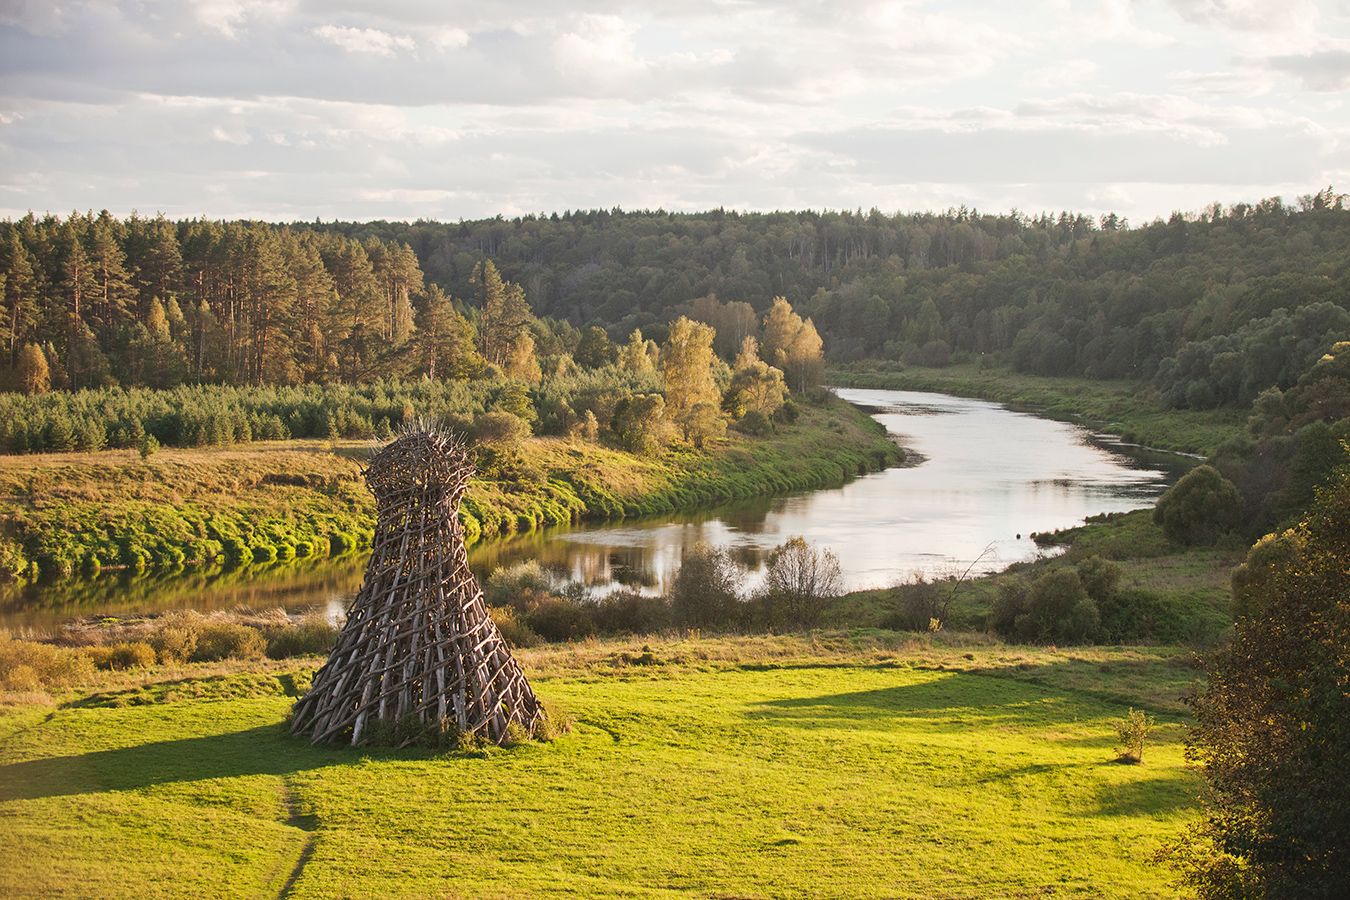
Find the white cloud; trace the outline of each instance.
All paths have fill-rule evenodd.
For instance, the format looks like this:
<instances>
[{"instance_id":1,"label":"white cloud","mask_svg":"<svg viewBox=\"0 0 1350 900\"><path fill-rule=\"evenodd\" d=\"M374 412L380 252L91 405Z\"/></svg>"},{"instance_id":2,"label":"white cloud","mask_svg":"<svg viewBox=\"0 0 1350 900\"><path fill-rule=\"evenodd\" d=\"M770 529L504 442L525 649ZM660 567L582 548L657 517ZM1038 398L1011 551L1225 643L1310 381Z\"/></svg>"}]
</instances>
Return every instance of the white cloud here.
<instances>
[{"instance_id":1,"label":"white cloud","mask_svg":"<svg viewBox=\"0 0 1350 900\"><path fill-rule=\"evenodd\" d=\"M232 40L238 36L236 29L247 24L252 19L268 18L275 20L280 18L293 6L289 0L196 0L191 4L200 23Z\"/></svg>"},{"instance_id":2,"label":"white cloud","mask_svg":"<svg viewBox=\"0 0 1350 900\"><path fill-rule=\"evenodd\" d=\"M1023 85L1037 89L1079 87L1085 82L1091 81L1100 69L1099 64L1089 59L1078 58L1051 63L1036 69L1023 78Z\"/></svg>"},{"instance_id":3,"label":"white cloud","mask_svg":"<svg viewBox=\"0 0 1350 900\"><path fill-rule=\"evenodd\" d=\"M376 29L329 25L323 25L312 30L313 34L349 53L391 57L401 50L408 51L414 50L416 46L414 39L406 35L397 35Z\"/></svg>"}]
</instances>

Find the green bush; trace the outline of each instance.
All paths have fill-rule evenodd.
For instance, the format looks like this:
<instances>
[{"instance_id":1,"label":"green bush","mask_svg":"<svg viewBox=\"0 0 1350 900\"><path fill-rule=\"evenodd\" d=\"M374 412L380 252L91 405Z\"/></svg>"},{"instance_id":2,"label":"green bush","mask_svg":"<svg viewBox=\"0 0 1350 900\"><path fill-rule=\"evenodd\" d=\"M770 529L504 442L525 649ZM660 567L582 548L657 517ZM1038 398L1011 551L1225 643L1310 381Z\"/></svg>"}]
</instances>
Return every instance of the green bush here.
<instances>
[{"instance_id":1,"label":"green bush","mask_svg":"<svg viewBox=\"0 0 1350 900\"><path fill-rule=\"evenodd\" d=\"M1212 544L1222 535L1236 531L1240 523L1242 500L1237 488L1216 469L1208 465L1201 465L1187 473L1161 497L1153 512L1154 519L1169 539L1188 545Z\"/></svg>"},{"instance_id":2,"label":"green bush","mask_svg":"<svg viewBox=\"0 0 1350 900\"><path fill-rule=\"evenodd\" d=\"M583 638L596 632L590 609L570 599L551 595L534 598L525 616L525 624L544 640L558 642Z\"/></svg>"},{"instance_id":3,"label":"green bush","mask_svg":"<svg viewBox=\"0 0 1350 900\"><path fill-rule=\"evenodd\" d=\"M1116 730L1120 743L1117 749L1119 761L1134 764L1142 764L1144 747L1147 737L1156 724L1155 720L1143 711L1131 708L1124 719L1116 723Z\"/></svg>"},{"instance_id":4,"label":"green bush","mask_svg":"<svg viewBox=\"0 0 1350 900\"><path fill-rule=\"evenodd\" d=\"M602 597L595 602L593 615L597 631L607 634L649 634L670 627L672 619L670 604L662 597L647 596L633 590L618 590Z\"/></svg>"},{"instance_id":5,"label":"green bush","mask_svg":"<svg viewBox=\"0 0 1350 900\"><path fill-rule=\"evenodd\" d=\"M1080 580L1088 595L1099 604L1107 601L1116 594L1123 572L1121 565L1092 555L1076 564L1076 569Z\"/></svg>"},{"instance_id":6,"label":"green bush","mask_svg":"<svg viewBox=\"0 0 1350 900\"><path fill-rule=\"evenodd\" d=\"M520 610L524 609L521 598L552 593L554 586L554 580L537 561L531 560L504 568L500 566L492 572L484 587L485 601L489 606L498 607L513 606Z\"/></svg>"},{"instance_id":7,"label":"green bush","mask_svg":"<svg viewBox=\"0 0 1350 900\"><path fill-rule=\"evenodd\" d=\"M1096 601L1089 595L1077 570L1073 568L1060 568L1044 574L1028 586L1019 582L1004 583L988 618L990 628L1006 638L1022 641L1046 643L1091 643L1101 633L1101 616Z\"/></svg>"},{"instance_id":8,"label":"green bush","mask_svg":"<svg viewBox=\"0 0 1350 900\"><path fill-rule=\"evenodd\" d=\"M735 423L735 428L744 433L754 436L761 436L771 433L773 429L772 421L758 410L749 410L740 420Z\"/></svg>"},{"instance_id":9,"label":"green bush","mask_svg":"<svg viewBox=\"0 0 1350 900\"><path fill-rule=\"evenodd\" d=\"M150 633L147 637L148 642L155 650L161 663L180 663L189 661L193 656L197 648L199 633L197 617L191 614L165 616Z\"/></svg>"},{"instance_id":10,"label":"green bush","mask_svg":"<svg viewBox=\"0 0 1350 900\"><path fill-rule=\"evenodd\" d=\"M199 631L197 646L192 656L192 661L217 661L225 659L258 659L263 657L267 646L262 634L256 629L235 623L207 622L202 625Z\"/></svg>"},{"instance_id":11,"label":"green bush","mask_svg":"<svg viewBox=\"0 0 1350 900\"><path fill-rule=\"evenodd\" d=\"M705 627L723 627L734 624L739 620L741 604L737 589L739 580L735 565L725 551L705 544L699 544L687 551L671 588L671 608L675 621L682 625Z\"/></svg>"}]
</instances>

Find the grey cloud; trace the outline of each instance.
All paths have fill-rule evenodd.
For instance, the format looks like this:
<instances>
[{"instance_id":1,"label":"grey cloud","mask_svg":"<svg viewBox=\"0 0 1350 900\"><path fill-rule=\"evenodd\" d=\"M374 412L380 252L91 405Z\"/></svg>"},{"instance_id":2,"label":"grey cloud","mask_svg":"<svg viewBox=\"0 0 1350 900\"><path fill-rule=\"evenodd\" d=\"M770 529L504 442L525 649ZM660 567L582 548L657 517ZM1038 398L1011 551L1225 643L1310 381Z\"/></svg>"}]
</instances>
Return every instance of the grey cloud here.
<instances>
[{"instance_id":1,"label":"grey cloud","mask_svg":"<svg viewBox=\"0 0 1350 900\"><path fill-rule=\"evenodd\" d=\"M1350 88L1350 49L1341 48L1324 50L1301 55L1285 55L1271 58L1267 63L1275 70L1298 78L1310 90L1328 92L1341 91Z\"/></svg>"},{"instance_id":2,"label":"grey cloud","mask_svg":"<svg viewBox=\"0 0 1350 900\"><path fill-rule=\"evenodd\" d=\"M1346 83L1346 59L1329 51L1260 62L1249 51L1268 5L1174 0L1185 21L1217 27L1184 61L1161 40L1138 41L1130 15L1096 36L1066 36L1038 9L914 0L893 4L716 0L654 5L607 0L520 0L509 5L455 0L100 0L91 3L0 0L0 209L137 208L187 215L458 217L588 206L737 207L943 205L949 201L1038 207L1132 196L1141 204L1169 204L1219 184L1200 201L1241 197L1287 183L1304 192L1336 172L1350 121L1311 90ZM1087 90L1027 76L1081 55L1090 38L1097 70ZM1225 92L1226 70L1254 73L1244 94L1268 91L1260 103ZM1130 0L1113 0L1091 10L1130 12ZM1178 42L1187 31L1178 17L1170 17ZM1035 81L1035 100L1018 92Z\"/></svg>"}]
</instances>

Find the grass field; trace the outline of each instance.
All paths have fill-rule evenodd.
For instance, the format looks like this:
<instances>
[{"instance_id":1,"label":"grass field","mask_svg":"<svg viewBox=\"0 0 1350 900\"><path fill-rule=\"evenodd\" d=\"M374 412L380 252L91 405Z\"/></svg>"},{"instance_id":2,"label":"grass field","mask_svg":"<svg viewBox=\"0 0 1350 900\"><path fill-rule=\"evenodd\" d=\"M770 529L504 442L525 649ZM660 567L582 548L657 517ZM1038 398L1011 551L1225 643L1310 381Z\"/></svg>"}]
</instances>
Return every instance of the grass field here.
<instances>
[{"instance_id":1,"label":"grass field","mask_svg":"<svg viewBox=\"0 0 1350 900\"><path fill-rule=\"evenodd\" d=\"M1028 375L1001 368L983 368L967 364L938 369L914 367L892 368L858 367L830 371L828 383L841 386L945 392L995 401L1057 419L1080 423L1094 429L1120 435L1125 439L1159 449L1209 455L1226 440L1240 433L1247 417L1246 411L1229 409L1203 410L1163 410L1149 385L1145 382Z\"/></svg>"},{"instance_id":2,"label":"grass field","mask_svg":"<svg viewBox=\"0 0 1350 900\"><path fill-rule=\"evenodd\" d=\"M143 674L104 673L104 681L54 704L19 696L0 718L0 894L7 896L737 896L1168 896L1167 873L1150 861L1151 851L1195 813L1196 778L1182 764L1182 695L1197 675L1184 652L1157 648L1030 649L1004 646L976 636L907 637L883 631L801 637L673 638L550 646L520 653L541 695L571 712L576 727L556 742L471 755L310 747L285 735L282 720L307 675L292 662L198 665ZM1115 763L1113 723L1131 706L1150 710L1160 721L1140 767Z\"/></svg>"}]
</instances>

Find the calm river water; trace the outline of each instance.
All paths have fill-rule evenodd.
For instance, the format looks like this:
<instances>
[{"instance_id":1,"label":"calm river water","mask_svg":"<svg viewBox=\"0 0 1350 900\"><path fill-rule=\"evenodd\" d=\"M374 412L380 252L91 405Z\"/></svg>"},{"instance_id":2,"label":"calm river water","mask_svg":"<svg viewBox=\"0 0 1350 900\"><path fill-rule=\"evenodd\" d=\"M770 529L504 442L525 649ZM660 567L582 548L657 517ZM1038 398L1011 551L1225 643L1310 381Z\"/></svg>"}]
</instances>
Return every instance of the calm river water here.
<instances>
[{"instance_id":1,"label":"calm river water","mask_svg":"<svg viewBox=\"0 0 1350 900\"><path fill-rule=\"evenodd\" d=\"M1176 456L1140 451L1079 427L1007 409L997 404L932 393L840 388L839 396L870 411L914 456L911 465L864 476L842 487L744 502L717 509L655 519L550 530L472 548L471 563L483 578L495 567L533 558L564 576L606 591L625 584L653 594L667 587L685 550L700 541L728 548L747 570L747 587L757 582L767 553L794 534L838 554L848 588L882 587L917 574L938 575L962 571L988 549L974 571L993 572L1037 553L1029 534L1078 525L1089 515L1147 507L1190 462ZM136 614L176 608L319 608L335 614L343 610L359 585L363 560L355 559L273 570L254 570L211 577L184 575L163 579L105 576L94 581L33 587L0 602L0 625L21 632L41 633L74 616Z\"/></svg>"}]
</instances>

